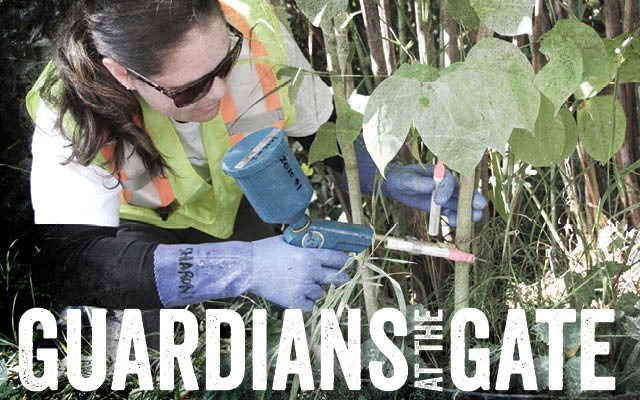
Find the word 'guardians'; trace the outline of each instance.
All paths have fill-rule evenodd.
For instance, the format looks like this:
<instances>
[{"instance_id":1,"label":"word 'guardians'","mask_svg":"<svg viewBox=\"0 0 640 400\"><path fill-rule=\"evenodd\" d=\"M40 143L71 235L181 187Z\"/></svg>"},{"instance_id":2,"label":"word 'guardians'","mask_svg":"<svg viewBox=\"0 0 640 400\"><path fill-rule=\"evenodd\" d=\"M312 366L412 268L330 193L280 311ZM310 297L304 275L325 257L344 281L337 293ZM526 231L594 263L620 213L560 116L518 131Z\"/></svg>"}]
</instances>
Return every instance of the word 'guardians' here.
<instances>
[{"instance_id":1,"label":"word 'guardians'","mask_svg":"<svg viewBox=\"0 0 640 400\"><path fill-rule=\"evenodd\" d=\"M210 390L231 390L239 386L245 378L247 336L243 319L236 311L225 309L206 310L205 333L205 389ZM350 390L360 390L362 365L361 313L359 309L348 309L346 335L342 333L335 310L323 309L320 316L320 390L333 390L335 377L334 364L337 357L346 384ZM167 309L160 311L159 352L159 389L173 391L176 361L186 390L199 390L198 383L191 357L199 344L198 320L189 310ZM490 349L481 347L467 348L465 329L472 324L475 337L481 339L489 338L489 326L485 313L471 308L458 311L450 320L450 358L451 381L460 390L490 389ZM106 309L93 309L92 314L91 355L89 361L82 355L81 310L69 310L67 317L67 348L66 371L69 383L78 390L94 391L105 383L107 367L106 342ZM369 337L387 361L370 361L367 366L371 383L380 390L391 391L399 389L406 383L409 373L408 363L403 353L390 338L408 336L407 319L401 311L391 308L377 310L369 322ZM51 312L40 308L33 308L24 313L19 323L19 376L24 387L31 391L58 390L58 353L54 348L38 348L34 357L43 368L39 377L34 371L33 330L35 324L41 324L44 338L56 338L56 320ZM298 375L301 390L314 390L315 385L303 315L299 309L285 310L272 378L274 390L285 390L289 375ZM141 390L152 390L154 386L140 310L130 309L124 311L112 379L111 390L124 390L128 375L136 375ZM525 312L519 308L508 311L497 375L493 388L507 391L511 375L521 375L525 391L538 389ZM609 353L609 343L595 341L595 326L597 322L613 322L615 310L581 310L581 389L586 390L615 390L615 377L595 377L595 356ZM537 310L536 321L549 324L549 390L561 390L563 385L563 324L576 322L576 311L571 309ZM266 390L269 365L267 342L267 312L263 309L253 309L251 333L251 374L253 390ZM221 324L228 324L230 331L230 350L222 351ZM414 319L418 325L442 319L429 316L429 312L415 311ZM183 325L182 342L175 343L175 324ZM221 359L223 353L229 366L226 376L222 376ZM476 369L470 377L465 371L466 362ZM437 383L427 387L432 390L443 390ZM419 341L413 351L419 356ZM413 372L423 371L415 363ZM431 381L441 383L441 377ZM513 360L517 350L519 359ZM292 349L296 356L292 359Z\"/></svg>"}]
</instances>

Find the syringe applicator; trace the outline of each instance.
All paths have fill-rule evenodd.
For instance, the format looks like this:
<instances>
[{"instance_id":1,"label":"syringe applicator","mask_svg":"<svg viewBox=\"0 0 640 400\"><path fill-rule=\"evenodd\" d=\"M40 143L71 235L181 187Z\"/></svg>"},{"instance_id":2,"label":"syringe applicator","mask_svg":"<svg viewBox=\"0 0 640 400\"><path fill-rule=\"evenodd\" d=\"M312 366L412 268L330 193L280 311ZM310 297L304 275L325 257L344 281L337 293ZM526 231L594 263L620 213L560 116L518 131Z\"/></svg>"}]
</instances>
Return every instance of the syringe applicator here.
<instances>
[{"instance_id":1,"label":"syringe applicator","mask_svg":"<svg viewBox=\"0 0 640 400\"><path fill-rule=\"evenodd\" d=\"M476 257L472 254L461 251L453 247L441 247L437 245L416 240L404 239L393 237L387 237L380 235L376 235L376 239L382 241L387 249L402 251L415 255L425 255L443 258L456 262L475 263Z\"/></svg>"},{"instance_id":2,"label":"syringe applicator","mask_svg":"<svg viewBox=\"0 0 640 400\"><path fill-rule=\"evenodd\" d=\"M431 197L431 201L429 219L429 223L428 232L430 236L435 236L439 234L441 206L437 205L435 201L435 195L438 188L440 184L444 178L445 172L445 167L442 161L438 160L435 166L434 171L433 178L435 183L435 187L432 193Z\"/></svg>"}]
</instances>

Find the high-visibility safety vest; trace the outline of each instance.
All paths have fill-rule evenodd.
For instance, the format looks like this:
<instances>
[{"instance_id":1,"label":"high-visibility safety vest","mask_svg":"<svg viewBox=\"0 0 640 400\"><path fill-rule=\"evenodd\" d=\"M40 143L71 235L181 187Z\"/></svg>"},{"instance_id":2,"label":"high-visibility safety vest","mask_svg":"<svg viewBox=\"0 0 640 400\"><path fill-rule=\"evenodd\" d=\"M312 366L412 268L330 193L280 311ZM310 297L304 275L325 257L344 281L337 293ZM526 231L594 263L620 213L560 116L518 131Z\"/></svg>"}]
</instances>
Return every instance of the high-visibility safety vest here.
<instances>
[{"instance_id":1,"label":"high-visibility safety vest","mask_svg":"<svg viewBox=\"0 0 640 400\"><path fill-rule=\"evenodd\" d=\"M144 167L141 158L130 150L124 153L129 155L118 175L122 186L120 218L144 222L170 229L193 227L220 239L231 236L242 193L234 180L222 173L222 159L231 146L253 131L270 126L282 128L292 123L295 117L295 110L288 97L286 78L277 78L278 68L286 64L285 45L277 18L266 0L221 0L220 4L226 17L244 36L242 52L228 79L230 91L221 102L219 116L201 124L201 134L212 181L207 182L194 170L187 157L177 134L169 118L153 109L139 96L146 131L170 168L163 176L152 178ZM40 92L49 73L54 72L54 65L50 63L27 95L27 108L33 120L41 101ZM111 169L105 161L111 159L112 146L105 145L94 162L104 168ZM65 129L74 133L74 121L65 117Z\"/></svg>"}]
</instances>

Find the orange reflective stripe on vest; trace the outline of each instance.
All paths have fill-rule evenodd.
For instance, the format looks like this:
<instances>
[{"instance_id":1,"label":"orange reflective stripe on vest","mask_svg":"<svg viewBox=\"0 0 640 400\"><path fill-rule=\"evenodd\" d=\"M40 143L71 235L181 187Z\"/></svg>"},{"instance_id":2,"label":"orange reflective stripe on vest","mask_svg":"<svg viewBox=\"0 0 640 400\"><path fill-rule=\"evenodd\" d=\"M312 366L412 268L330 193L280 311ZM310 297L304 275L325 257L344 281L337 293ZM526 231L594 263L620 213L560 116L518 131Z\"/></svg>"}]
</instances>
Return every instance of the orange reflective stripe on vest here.
<instances>
[{"instance_id":1,"label":"orange reflective stripe on vest","mask_svg":"<svg viewBox=\"0 0 640 400\"><path fill-rule=\"evenodd\" d=\"M129 162L125 162L121 169L116 172L122 187L122 190L120 198L122 202L133 204L137 204L152 208L158 208L165 207L173 203L175 197L169 181L166 175L151 178L145 168L136 168ZM107 144L101 147L101 155L112 171L115 171L115 165L113 162L114 144ZM128 161L135 159L140 160L136 153L132 155L127 148L124 153L130 155Z\"/></svg>"},{"instance_id":2,"label":"orange reflective stripe on vest","mask_svg":"<svg viewBox=\"0 0 640 400\"><path fill-rule=\"evenodd\" d=\"M248 42L252 61L249 65L261 86L261 101L266 108L266 113L261 114L260 120L254 121L243 114L239 115L237 104L234 100L233 87L221 102L221 113L229 134L230 141L233 146L247 134L270 125L270 126L282 128L285 124L284 115L277 89L277 81L272 67L263 61L267 57L268 53L255 32L244 16L228 5L221 3L222 9L226 17L234 26L240 30ZM236 69L244 67L236 65Z\"/></svg>"}]
</instances>

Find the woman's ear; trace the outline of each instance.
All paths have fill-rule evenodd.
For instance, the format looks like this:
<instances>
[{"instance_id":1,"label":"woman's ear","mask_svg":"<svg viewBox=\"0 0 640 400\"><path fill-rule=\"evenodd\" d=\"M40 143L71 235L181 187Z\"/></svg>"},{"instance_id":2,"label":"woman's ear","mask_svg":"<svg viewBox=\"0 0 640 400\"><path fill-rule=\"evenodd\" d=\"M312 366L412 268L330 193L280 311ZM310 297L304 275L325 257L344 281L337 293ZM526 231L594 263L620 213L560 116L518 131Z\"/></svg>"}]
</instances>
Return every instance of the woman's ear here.
<instances>
[{"instance_id":1,"label":"woman's ear","mask_svg":"<svg viewBox=\"0 0 640 400\"><path fill-rule=\"evenodd\" d=\"M103 58L102 61L103 64L116 80L121 84L128 90L134 90L136 85L135 79L129 74L127 69L119 63L113 59L109 58Z\"/></svg>"}]
</instances>

